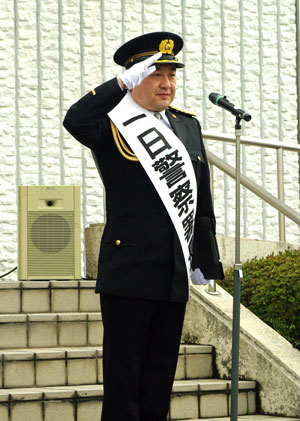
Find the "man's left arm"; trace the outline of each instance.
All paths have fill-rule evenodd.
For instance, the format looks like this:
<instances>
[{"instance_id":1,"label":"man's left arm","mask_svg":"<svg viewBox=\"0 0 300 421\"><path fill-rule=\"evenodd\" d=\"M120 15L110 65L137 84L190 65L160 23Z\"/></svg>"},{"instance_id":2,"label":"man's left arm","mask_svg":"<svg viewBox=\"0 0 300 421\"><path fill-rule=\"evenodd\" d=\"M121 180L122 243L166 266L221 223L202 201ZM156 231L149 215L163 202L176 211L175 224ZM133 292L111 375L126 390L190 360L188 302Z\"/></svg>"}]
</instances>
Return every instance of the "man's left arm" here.
<instances>
[{"instance_id":1,"label":"man's left arm","mask_svg":"<svg viewBox=\"0 0 300 421\"><path fill-rule=\"evenodd\" d=\"M201 177L198 186L198 196L195 222L192 261L192 268L194 269L199 268L203 274L205 279L223 279L224 275L219 253L216 237L216 226L211 193L210 186L210 175L208 163L202 136L200 124L197 122L202 155L201 170Z\"/></svg>"}]
</instances>

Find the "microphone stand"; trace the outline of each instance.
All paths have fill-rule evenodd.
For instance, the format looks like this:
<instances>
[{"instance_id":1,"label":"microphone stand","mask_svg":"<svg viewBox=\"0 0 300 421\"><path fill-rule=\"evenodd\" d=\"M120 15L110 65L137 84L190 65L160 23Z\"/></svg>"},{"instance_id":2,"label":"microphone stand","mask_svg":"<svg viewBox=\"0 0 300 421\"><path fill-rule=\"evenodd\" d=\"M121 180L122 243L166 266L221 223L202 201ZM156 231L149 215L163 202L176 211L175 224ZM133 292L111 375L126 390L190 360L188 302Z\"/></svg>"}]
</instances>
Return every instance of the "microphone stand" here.
<instances>
[{"instance_id":1,"label":"microphone stand","mask_svg":"<svg viewBox=\"0 0 300 421\"><path fill-rule=\"evenodd\" d=\"M241 292L242 266L240 260L240 139L242 130L241 129L241 116L237 114L235 126L236 146L236 210L235 219L236 217L235 226L235 253L234 276L233 310L232 342L232 362L231 385L231 421L237 421L238 411L238 392L239 370L239 356L240 334L240 298Z\"/></svg>"},{"instance_id":2,"label":"microphone stand","mask_svg":"<svg viewBox=\"0 0 300 421\"><path fill-rule=\"evenodd\" d=\"M233 306L232 344L232 361L231 384L231 421L237 421L238 409L238 391L239 369L239 353L240 331L240 306L241 284L241 279L243 278L242 267L240 260L240 177L240 149L241 127L241 120L250 121L252 116L241 109L235 109L233 104L231 104L225 96L212 92L209 96L210 101L214 104L219 106L232 113L236 118L235 126L236 146L236 199L235 250L234 279Z\"/></svg>"}]
</instances>

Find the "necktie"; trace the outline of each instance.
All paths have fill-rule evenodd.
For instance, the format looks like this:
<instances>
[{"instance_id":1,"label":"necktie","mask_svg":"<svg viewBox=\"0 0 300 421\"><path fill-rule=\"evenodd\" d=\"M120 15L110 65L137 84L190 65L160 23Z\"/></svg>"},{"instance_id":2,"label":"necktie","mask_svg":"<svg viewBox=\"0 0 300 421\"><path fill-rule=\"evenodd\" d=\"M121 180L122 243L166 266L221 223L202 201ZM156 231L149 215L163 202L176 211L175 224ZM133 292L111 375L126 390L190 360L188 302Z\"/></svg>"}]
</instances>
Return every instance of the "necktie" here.
<instances>
[{"instance_id":1,"label":"necktie","mask_svg":"<svg viewBox=\"0 0 300 421\"><path fill-rule=\"evenodd\" d=\"M159 120L167 127L171 130L173 131L173 130L170 124L168 124L170 123L166 121L159 112L154 112L154 114L153 115Z\"/></svg>"}]
</instances>

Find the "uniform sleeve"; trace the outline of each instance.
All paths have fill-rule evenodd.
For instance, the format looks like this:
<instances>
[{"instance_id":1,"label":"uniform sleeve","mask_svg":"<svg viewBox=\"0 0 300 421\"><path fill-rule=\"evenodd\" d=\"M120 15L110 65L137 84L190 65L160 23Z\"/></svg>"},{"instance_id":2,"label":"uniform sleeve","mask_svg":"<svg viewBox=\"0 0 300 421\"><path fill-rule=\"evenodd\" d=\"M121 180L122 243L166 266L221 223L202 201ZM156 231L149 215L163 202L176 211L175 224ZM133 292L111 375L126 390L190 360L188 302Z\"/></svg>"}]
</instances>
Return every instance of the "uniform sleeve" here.
<instances>
[{"instance_id":1,"label":"uniform sleeve","mask_svg":"<svg viewBox=\"0 0 300 421\"><path fill-rule=\"evenodd\" d=\"M200 268L206 279L223 279L224 275L222 265L220 261L218 246L216 238L216 226L210 187L210 179L209 168L202 136L200 124L197 121L198 125L201 145L201 149L203 160L200 183L198 187L198 197L195 221L194 236L192 256L192 269Z\"/></svg>"},{"instance_id":2,"label":"uniform sleeve","mask_svg":"<svg viewBox=\"0 0 300 421\"><path fill-rule=\"evenodd\" d=\"M116 78L104 83L91 91L70 107L63 122L64 126L73 137L86 146L92 149L104 138L107 127L107 113L118 104L125 94L125 92L120 89Z\"/></svg>"}]
</instances>

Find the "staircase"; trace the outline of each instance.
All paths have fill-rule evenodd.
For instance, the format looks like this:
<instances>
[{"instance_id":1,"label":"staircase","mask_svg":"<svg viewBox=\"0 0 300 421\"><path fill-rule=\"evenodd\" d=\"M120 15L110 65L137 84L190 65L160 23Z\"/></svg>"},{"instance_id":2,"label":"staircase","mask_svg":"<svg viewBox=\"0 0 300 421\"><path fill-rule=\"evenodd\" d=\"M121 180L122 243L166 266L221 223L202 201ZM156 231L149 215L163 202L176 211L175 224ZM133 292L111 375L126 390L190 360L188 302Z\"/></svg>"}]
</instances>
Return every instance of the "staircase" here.
<instances>
[{"instance_id":1,"label":"staircase","mask_svg":"<svg viewBox=\"0 0 300 421\"><path fill-rule=\"evenodd\" d=\"M103 396L102 377L102 321L99 306L99 296L94 293L95 281L42 281L0 282L0 421L99 421ZM211 345L186 345L181 345L169 414L170 420L188 420L212 417L227 417L230 413L230 381L217 379L214 367L214 351ZM241 381L239 385L239 414L243 415L256 414L256 383L252 381Z\"/></svg>"}]
</instances>

